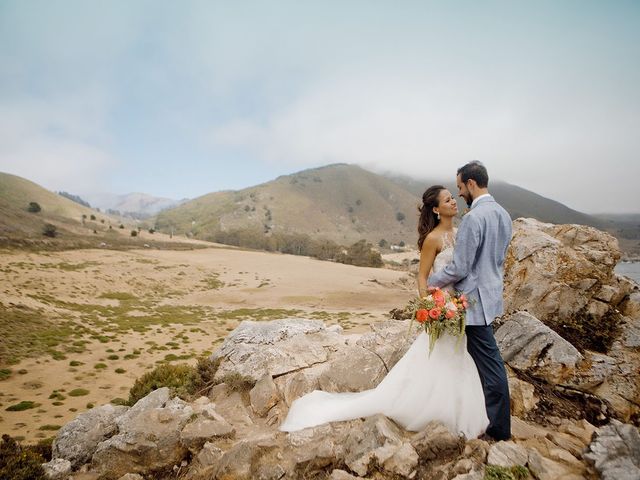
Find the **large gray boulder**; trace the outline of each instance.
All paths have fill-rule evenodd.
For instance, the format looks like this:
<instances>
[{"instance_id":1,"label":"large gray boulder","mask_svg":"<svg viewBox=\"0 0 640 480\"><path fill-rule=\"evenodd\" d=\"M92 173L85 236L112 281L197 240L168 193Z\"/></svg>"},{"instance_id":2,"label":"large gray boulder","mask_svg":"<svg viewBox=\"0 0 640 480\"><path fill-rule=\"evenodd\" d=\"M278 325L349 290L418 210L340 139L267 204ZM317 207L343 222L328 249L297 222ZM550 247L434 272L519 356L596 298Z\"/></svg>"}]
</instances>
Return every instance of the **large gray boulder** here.
<instances>
[{"instance_id":1,"label":"large gray boulder","mask_svg":"<svg viewBox=\"0 0 640 480\"><path fill-rule=\"evenodd\" d=\"M118 434L99 444L92 458L92 464L95 470L105 477L110 478L118 478L127 473L142 473L170 467L180 462L187 452L187 447L181 443L181 432L194 413L193 408L179 399L174 399L166 403L164 407L154 408L147 408L140 412L125 424L121 424Z\"/></svg>"},{"instance_id":2,"label":"large gray boulder","mask_svg":"<svg viewBox=\"0 0 640 480\"><path fill-rule=\"evenodd\" d=\"M584 358L578 350L539 320L527 312L517 312L506 317L505 321L497 331L495 336L504 360L513 369L525 372L553 384L563 383L575 373L576 366Z\"/></svg>"},{"instance_id":3,"label":"large gray boulder","mask_svg":"<svg viewBox=\"0 0 640 480\"><path fill-rule=\"evenodd\" d=\"M635 480L640 479L640 434L637 427L629 424L625 424L613 419L609 425L602 427L590 446L589 451L583 457L592 462L604 480Z\"/></svg>"},{"instance_id":4,"label":"large gray boulder","mask_svg":"<svg viewBox=\"0 0 640 480\"><path fill-rule=\"evenodd\" d=\"M633 284L619 280L613 270L621 255L616 238L607 233L585 225L557 225L545 223L529 218L520 218L514 221L514 231L505 266L505 312L527 310L544 322L552 319L572 317L578 310L592 311L600 318L615 310L616 306L633 290Z\"/></svg>"},{"instance_id":5,"label":"large gray boulder","mask_svg":"<svg viewBox=\"0 0 640 480\"><path fill-rule=\"evenodd\" d=\"M129 407L107 404L90 410L79 415L72 421L63 426L58 432L52 446L52 460L62 459L69 460L72 469L89 461L100 443L117 433L118 429L116 420L127 411Z\"/></svg>"},{"instance_id":6,"label":"large gray boulder","mask_svg":"<svg viewBox=\"0 0 640 480\"><path fill-rule=\"evenodd\" d=\"M220 363L214 379L222 381L227 374L237 374L256 382L266 375L278 376L312 366L327 360L327 354L323 345L333 343L340 337L338 333L328 332L322 321L298 319L285 319L266 322L243 321L225 340L221 346L212 354L211 360Z\"/></svg>"}]
</instances>

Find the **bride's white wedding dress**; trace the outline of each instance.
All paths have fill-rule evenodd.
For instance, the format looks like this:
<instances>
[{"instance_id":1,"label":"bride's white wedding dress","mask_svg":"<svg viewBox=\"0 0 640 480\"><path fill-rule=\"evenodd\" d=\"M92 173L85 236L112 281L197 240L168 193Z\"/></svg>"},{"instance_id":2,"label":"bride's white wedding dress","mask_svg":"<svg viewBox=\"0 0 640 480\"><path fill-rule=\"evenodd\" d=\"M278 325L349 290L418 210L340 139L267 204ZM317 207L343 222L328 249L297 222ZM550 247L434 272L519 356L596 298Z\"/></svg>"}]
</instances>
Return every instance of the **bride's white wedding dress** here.
<instances>
[{"instance_id":1,"label":"bride's white wedding dress","mask_svg":"<svg viewBox=\"0 0 640 480\"><path fill-rule=\"evenodd\" d=\"M484 432L489 424L481 382L474 362L466 348L466 335L461 339L445 334L438 339L430 356L428 335L422 331L405 354L374 389L358 392L332 393L316 390L294 401L284 422L280 427L281 431L290 432L330 422L347 420L379 414L389 417L405 429L411 431L420 431L431 421L441 421L454 433L464 434L468 439L475 438ZM438 254L434 263L434 272L444 267L452 258L453 247L449 246Z\"/></svg>"}]
</instances>

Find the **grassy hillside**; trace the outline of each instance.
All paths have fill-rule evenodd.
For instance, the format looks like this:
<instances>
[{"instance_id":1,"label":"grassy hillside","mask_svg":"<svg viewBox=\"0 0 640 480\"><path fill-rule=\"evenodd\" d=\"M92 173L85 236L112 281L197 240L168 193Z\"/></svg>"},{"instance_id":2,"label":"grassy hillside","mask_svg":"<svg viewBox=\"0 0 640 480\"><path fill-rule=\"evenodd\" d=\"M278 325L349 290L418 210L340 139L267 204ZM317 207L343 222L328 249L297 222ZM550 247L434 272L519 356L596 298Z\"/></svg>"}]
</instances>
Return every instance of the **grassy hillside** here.
<instances>
[{"instance_id":1,"label":"grassy hillside","mask_svg":"<svg viewBox=\"0 0 640 480\"><path fill-rule=\"evenodd\" d=\"M29 236L41 234L44 223L52 223L62 229L72 229L82 223L82 214L89 218L92 214L97 215L96 211L83 206L64 197L49 191L30 181L17 176L0 172L0 235L6 235L15 236L20 234ZM32 213L27 210L31 201L40 204L41 211L37 213Z\"/></svg>"},{"instance_id":2,"label":"grassy hillside","mask_svg":"<svg viewBox=\"0 0 640 480\"><path fill-rule=\"evenodd\" d=\"M418 199L404 188L388 179L353 165L337 164L279 177L275 180L264 184L238 191L212 193L186 203L176 208L161 213L157 216L156 227L162 231L191 232L198 238L209 238L215 232L250 227L256 228L263 232L303 232L316 237L326 238L342 244L349 244L363 238L377 244L381 239L396 243L402 241L413 243L416 237L417 205Z\"/></svg>"},{"instance_id":3,"label":"grassy hillside","mask_svg":"<svg viewBox=\"0 0 640 480\"><path fill-rule=\"evenodd\" d=\"M124 229L118 228L124 220L98 212L45 189L37 184L20 177L0 172L0 246L5 247L40 249L94 248L104 243L111 248L140 248L145 243L155 243L163 241L157 236L152 236L143 230L135 237L131 237L130 233L137 225L133 223L123 223ZM55 225L56 234L53 238L42 235L46 224ZM28 211L30 202L36 202L41 207L41 211L34 213ZM170 248L184 248L178 244ZM90 219L93 214L95 219Z\"/></svg>"}]
</instances>

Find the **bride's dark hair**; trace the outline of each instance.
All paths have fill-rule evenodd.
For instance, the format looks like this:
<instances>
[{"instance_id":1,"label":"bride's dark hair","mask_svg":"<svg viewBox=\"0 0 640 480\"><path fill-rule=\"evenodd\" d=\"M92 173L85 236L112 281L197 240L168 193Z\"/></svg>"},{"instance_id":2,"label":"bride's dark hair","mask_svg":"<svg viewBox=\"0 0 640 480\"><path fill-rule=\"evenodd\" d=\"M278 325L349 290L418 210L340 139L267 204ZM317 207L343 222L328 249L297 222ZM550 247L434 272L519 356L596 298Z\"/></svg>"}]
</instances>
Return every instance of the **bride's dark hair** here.
<instances>
[{"instance_id":1,"label":"bride's dark hair","mask_svg":"<svg viewBox=\"0 0 640 480\"><path fill-rule=\"evenodd\" d=\"M445 187L441 185L433 185L424 192L422 197L423 205L418 207L420 214L418 224L418 231L419 235L418 242L418 247L421 251L425 239L427 236L439 223L436 213L433 212L433 208L438 206L439 202L438 198L441 191L445 189Z\"/></svg>"}]
</instances>

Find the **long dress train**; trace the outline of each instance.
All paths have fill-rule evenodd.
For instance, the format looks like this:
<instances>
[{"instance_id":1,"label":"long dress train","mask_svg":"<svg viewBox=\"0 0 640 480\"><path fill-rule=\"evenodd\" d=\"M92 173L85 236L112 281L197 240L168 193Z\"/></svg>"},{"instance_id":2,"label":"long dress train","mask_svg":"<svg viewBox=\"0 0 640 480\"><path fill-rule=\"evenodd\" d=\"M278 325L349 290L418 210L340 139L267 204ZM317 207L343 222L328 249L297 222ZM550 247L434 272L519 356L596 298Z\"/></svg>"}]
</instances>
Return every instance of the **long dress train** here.
<instances>
[{"instance_id":1,"label":"long dress train","mask_svg":"<svg viewBox=\"0 0 640 480\"><path fill-rule=\"evenodd\" d=\"M437 339L433 351L429 355L429 336L422 331L405 354L375 388L360 392L332 393L316 390L294 401L285 420L280 427L281 431L291 432L330 422L347 420L379 414L384 414L409 431L420 431L432 420L442 421L453 433L463 434L468 438L475 438L484 432L489 424L482 387L476 366L466 348L466 336L459 338L446 334ZM442 268L452 257L453 247L449 246L436 257L434 269Z\"/></svg>"}]
</instances>

